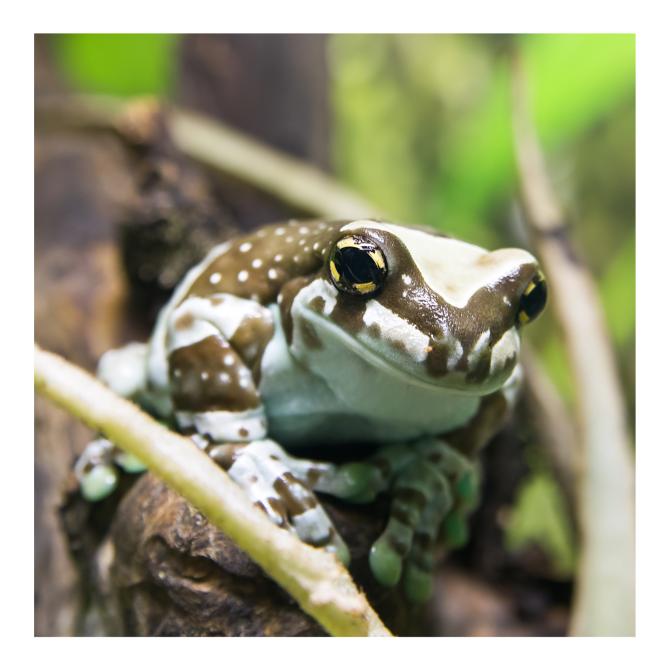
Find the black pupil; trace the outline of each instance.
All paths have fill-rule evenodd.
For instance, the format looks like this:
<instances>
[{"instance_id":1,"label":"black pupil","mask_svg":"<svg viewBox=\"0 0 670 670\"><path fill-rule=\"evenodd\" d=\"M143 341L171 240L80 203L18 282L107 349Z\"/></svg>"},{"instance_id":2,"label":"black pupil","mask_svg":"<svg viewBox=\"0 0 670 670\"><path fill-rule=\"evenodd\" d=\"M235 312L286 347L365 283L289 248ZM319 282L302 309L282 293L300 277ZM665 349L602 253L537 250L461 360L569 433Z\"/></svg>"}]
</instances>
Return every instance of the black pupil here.
<instances>
[{"instance_id":1,"label":"black pupil","mask_svg":"<svg viewBox=\"0 0 670 670\"><path fill-rule=\"evenodd\" d=\"M547 299L547 288L546 281L539 279L535 279L535 286L529 294L522 296L520 304L521 309L525 312L529 319L533 319L541 313L545 306Z\"/></svg>"},{"instance_id":2,"label":"black pupil","mask_svg":"<svg viewBox=\"0 0 670 670\"><path fill-rule=\"evenodd\" d=\"M378 267L367 251L360 248L352 247L344 247L346 248L337 249L333 258L336 268L341 277L341 281L349 287L355 284L359 284L371 282L376 286L383 280L383 270Z\"/></svg>"}]
</instances>

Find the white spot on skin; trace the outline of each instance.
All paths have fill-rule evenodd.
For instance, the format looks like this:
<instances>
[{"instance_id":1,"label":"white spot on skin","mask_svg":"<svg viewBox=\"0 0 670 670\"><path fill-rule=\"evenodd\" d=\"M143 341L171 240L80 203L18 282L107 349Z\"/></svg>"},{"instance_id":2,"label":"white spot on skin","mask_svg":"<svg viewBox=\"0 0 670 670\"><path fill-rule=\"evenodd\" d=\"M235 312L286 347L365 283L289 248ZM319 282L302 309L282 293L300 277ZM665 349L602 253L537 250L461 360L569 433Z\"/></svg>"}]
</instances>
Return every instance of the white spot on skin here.
<instances>
[{"instance_id":1,"label":"white spot on skin","mask_svg":"<svg viewBox=\"0 0 670 670\"><path fill-rule=\"evenodd\" d=\"M274 261L277 262L281 262L283 258L283 255L281 254L276 254L274 257Z\"/></svg>"},{"instance_id":2,"label":"white spot on skin","mask_svg":"<svg viewBox=\"0 0 670 670\"><path fill-rule=\"evenodd\" d=\"M506 296L503 296L503 301L507 306L511 306L511 302L508 296L504 295Z\"/></svg>"},{"instance_id":3,"label":"white spot on skin","mask_svg":"<svg viewBox=\"0 0 670 670\"><path fill-rule=\"evenodd\" d=\"M280 236L282 236L286 233L285 228L281 227L279 228L277 228L275 232L275 235Z\"/></svg>"},{"instance_id":4,"label":"white spot on skin","mask_svg":"<svg viewBox=\"0 0 670 670\"><path fill-rule=\"evenodd\" d=\"M294 242L294 237L290 236L289 235L286 239L286 243L290 244Z\"/></svg>"},{"instance_id":5,"label":"white spot on skin","mask_svg":"<svg viewBox=\"0 0 670 670\"><path fill-rule=\"evenodd\" d=\"M298 242L298 243L300 246L304 246L306 242L304 238L301 238Z\"/></svg>"},{"instance_id":6,"label":"white spot on skin","mask_svg":"<svg viewBox=\"0 0 670 670\"><path fill-rule=\"evenodd\" d=\"M203 371L200 376L203 381L206 381L208 378L209 380L209 374L207 371Z\"/></svg>"},{"instance_id":7,"label":"white spot on skin","mask_svg":"<svg viewBox=\"0 0 670 670\"><path fill-rule=\"evenodd\" d=\"M242 244L241 244L239 248L240 252L245 253L246 253L252 248L252 244L250 242L246 242Z\"/></svg>"},{"instance_id":8,"label":"white spot on skin","mask_svg":"<svg viewBox=\"0 0 670 670\"><path fill-rule=\"evenodd\" d=\"M219 283L220 282L222 277L221 273L217 272L214 273L213 272L209 279L210 283L214 285Z\"/></svg>"},{"instance_id":9,"label":"white spot on skin","mask_svg":"<svg viewBox=\"0 0 670 670\"><path fill-rule=\"evenodd\" d=\"M317 242L313 244L313 250L317 251L319 248L320 244Z\"/></svg>"},{"instance_id":10,"label":"white spot on skin","mask_svg":"<svg viewBox=\"0 0 670 670\"><path fill-rule=\"evenodd\" d=\"M223 373L219 373L219 381L224 384L229 384L231 380L230 376L228 373L222 372Z\"/></svg>"},{"instance_id":11,"label":"white spot on skin","mask_svg":"<svg viewBox=\"0 0 670 670\"><path fill-rule=\"evenodd\" d=\"M293 257L293 259L295 263L299 263L300 259L297 255Z\"/></svg>"},{"instance_id":12,"label":"white spot on skin","mask_svg":"<svg viewBox=\"0 0 670 670\"><path fill-rule=\"evenodd\" d=\"M301 226L298 231L301 235L305 235L309 233L309 229L307 227L303 226Z\"/></svg>"},{"instance_id":13,"label":"white spot on skin","mask_svg":"<svg viewBox=\"0 0 670 670\"><path fill-rule=\"evenodd\" d=\"M244 270L243 270L239 272L237 277L239 282L242 283L246 282L248 279L249 275L248 271Z\"/></svg>"},{"instance_id":14,"label":"white spot on skin","mask_svg":"<svg viewBox=\"0 0 670 670\"><path fill-rule=\"evenodd\" d=\"M257 269L261 267L263 263L262 260L257 258L252 261L252 264L251 264L253 268Z\"/></svg>"},{"instance_id":15,"label":"white spot on skin","mask_svg":"<svg viewBox=\"0 0 670 670\"><path fill-rule=\"evenodd\" d=\"M181 369L178 368L174 370L174 376L175 378L179 378L182 376L182 372Z\"/></svg>"},{"instance_id":16,"label":"white spot on skin","mask_svg":"<svg viewBox=\"0 0 670 670\"><path fill-rule=\"evenodd\" d=\"M402 275L402 280L404 284L408 286L411 285L412 281L411 277L409 275L405 274Z\"/></svg>"},{"instance_id":17,"label":"white spot on skin","mask_svg":"<svg viewBox=\"0 0 670 670\"><path fill-rule=\"evenodd\" d=\"M230 354L226 354L223 360L224 365L229 366L230 366L234 365L235 361L235 359L233 355L229 353Z\"/></svg>"},{"instance_id":18,"label":"white spot on skin","mask_svg":"<svg viewBox=\"0 0 670 670\"><path fill-rule=\"evenodd\" d=\"M277 270L274 268L270 268L267 273L269 279L273 280L277 279L278 275Z\"/></svg>"},{"instance_id":19,"label":"white spot on skin","mask_svg":"<svg viewBox=\"0 0 670 670\"><path fill-rule=\"evenodd\" d=\"M277 302L280 306L282 304L283 300L283 294L280 293L277 297Z\"/></svg>"}]
</instances>

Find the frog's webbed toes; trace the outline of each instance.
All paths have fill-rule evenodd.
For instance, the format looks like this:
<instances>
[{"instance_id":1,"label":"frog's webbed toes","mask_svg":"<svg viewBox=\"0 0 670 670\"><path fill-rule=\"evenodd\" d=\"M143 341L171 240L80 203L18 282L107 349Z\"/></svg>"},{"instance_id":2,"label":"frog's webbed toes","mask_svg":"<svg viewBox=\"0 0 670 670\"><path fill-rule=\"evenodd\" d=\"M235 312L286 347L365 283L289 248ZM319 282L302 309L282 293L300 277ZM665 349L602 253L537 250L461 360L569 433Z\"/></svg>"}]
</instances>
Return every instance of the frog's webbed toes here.
<instances>
[{"instance_id":1,"label":"frog's webbed toes","mask_svg":"<svg viewBox=\"0 0 670 670\"><path fill-rule=\"evenodd\" d=\"M389 488L391 482L394 476L410 462L413 456L411 451L406 444L397 444L384 447L367 461L352 462L339 465L331 465L328 470L324 471L315 482L314 489L321 492L330 494L350 502L363 504L373 501L379 493Z\"/></svg>"},{"instance_id":2,"label":"frog's webbed toes","mask_svg":"<svg viewBox=\"0 0 670 670\"><path fill-rule=\"evenodd\" d=\"M143 463L133 456L121 450L106 438L101 437L92 441L87 445L75 464L74 472L80 484L80 489L83 497L90 502L95 502L103 499L112 493L118 484L119 476L119 467L127 473L139 473L146 469Z\"/></svg>"},{"instance_id":3,"label":"frog's webbed toes","mask_svg":"<svg viewBox=\"0 0 670 670\"><path fill-rule=\"evenodd\" d=\"M99 438L90 442L79 457L74 467L74 472L79 482L82 495L86 500L93 502L103 499L113 492L118 482L118 471L113 462L113 454L114 446L110 441L103 438Z\"/></svg>"},{"instance_id":4,"label":"frog's webbed toes","mask_svg":"<svg viewBox=\"0 0 670 670\"><path fill-rule=\"evenodd\" d=\"M437 539L442 522L453 502L453 498L447 478L424 460L418 459L397 478L391 493L392 497L390 517L387 527L370 551L370 567L377 580L387 586L395 586L402 577L404 589L409 599L416 602L423 602L430 596L432 589L433 558Z\"/></svg>"},{"instance_id":5,"label":"frog's webbed toes","mask_svg":"<svg viewBox=\"0 0 670 670\"><path fill-rule=\"evenodd\" d=\"M265 511L275 524L296 533L301 540L313 546L320 547L332 552L345 564L349 562L349 550L324 510L304 480L302 475L320 465L288 456L280 446L270 440L260 440L251 443L239 452L229 472L230 476L244 489L255 504Z\"/></svg>"},{"instance_id":6,"label":"frog's webbed toes","mask_svg":"<svg viewBox=\"0 0 670 670\"><path fill-rule=\"evenodd\" d=\"M399 581L403 571L403 565L412 548L415 532L419 527L426 509L430 506L433 493L432 479L436 476L424 462L417 460L398 477L393 487L389 521L383 533L372 547L369 558L371 570L379 582L387 586L395 586Z\"/></svg>"}]
</instances>

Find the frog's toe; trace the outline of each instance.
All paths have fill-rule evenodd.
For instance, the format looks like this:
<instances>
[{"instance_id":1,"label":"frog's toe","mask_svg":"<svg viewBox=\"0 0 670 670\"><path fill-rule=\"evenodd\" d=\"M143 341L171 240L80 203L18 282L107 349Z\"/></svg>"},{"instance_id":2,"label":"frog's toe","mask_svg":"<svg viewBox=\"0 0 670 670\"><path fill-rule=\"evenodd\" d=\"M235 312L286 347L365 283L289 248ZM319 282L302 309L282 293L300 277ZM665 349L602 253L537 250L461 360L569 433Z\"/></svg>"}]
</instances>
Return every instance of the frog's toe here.
<instances>
[{"instance_id":1,"label":"frog's toe","mask_svg":"<svg viewBox=\"0 0 670 670\"><path fill-rule=\"evenodd\" d=\"M353 462L334 467L330 472L323 475L315 485L315 490L333 495L339 498L358 503L372 502L382 487L382 476L378 467L372 463L358 462Z\"/></svg>"},{"instance_id":2,"label":"frog's toe","mask_svg":"<svg viewBox=\"0 0 670 670\"><path fill-rule=\"evenodd\" d=\"M447 515L444 521L443 528L443 533L447 547L450 549L456 549L465 545L468 540L468 529L464 513L459 510L454 510Z\"/></svg>"},{"instance_id":3,"label":"frog's toe","mask_svg":"<svg viewBox=\"0 0 670 670\"><path fill-rule=\"evenodd\" d=\"M415 565L410 564L406 566L403 576L403 585L405 594L408 600L417 603L424 603L429 599L432 593L433 585L433 581L432 570L429 571L422 569Z\"/></svg>"},{"instance_id":4,"label":"frog's toe","mask_svg":"<svg viewBox=\"0 0 670 670\"><path fill-rule=\"evenodd\" d=\"M114 446L108 439L100 437L92 441L87 445L74 466L74 473L80 485L80 490L84 499L94 502L102 499L109 495L115 488L118 482L118 469L113 465Z\"/></svg>"},{"instance_id":5,"label":"frog's toe","mask_svg":"<svg viewBox=\"0 0 670 670\"><path fill-rule=\"evenodd\" d=\"M402 573L403 563L403 557L392 544L387 537L383 536L372 545L369 557L369 562L370 568L376 580L381 584L388 587L394 587L399 581Z\"/></svg>"},{"instance_id":6,"label":"frog's toe","mask_svg":"<svg viewBox=\"0 0 670 670\"><path fill-rule=\"evenodd\" d=\"M82 494L85 499L91 502L95 502L105 498L115 489L118 482L118 471L112 464L100 464L93 467L80 477L80 489Z\"/></svg>"}]
</instances>

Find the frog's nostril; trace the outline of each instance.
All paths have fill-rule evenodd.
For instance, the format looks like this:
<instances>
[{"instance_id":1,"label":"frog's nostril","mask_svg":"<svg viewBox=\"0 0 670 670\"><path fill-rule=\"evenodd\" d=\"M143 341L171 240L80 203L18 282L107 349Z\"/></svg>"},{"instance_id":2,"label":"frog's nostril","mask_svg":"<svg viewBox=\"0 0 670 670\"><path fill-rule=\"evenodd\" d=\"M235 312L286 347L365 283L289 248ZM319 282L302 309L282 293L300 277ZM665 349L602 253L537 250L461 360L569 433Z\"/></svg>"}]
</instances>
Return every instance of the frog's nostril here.
<instances>
[{"instance_id":1,"label":"frog's nostril","mask_svg":"<svg viewBox=\"0 0 670 670\"><path fill-rule=\"evenodd\" d=\"M542 272L538 270L526 287L519 301L519 308L517 314L517 320L520 325L524 325L535 319L543 310L546 304L547 298L547 285L546 280Z\"/></svg>"}]
</instances>

